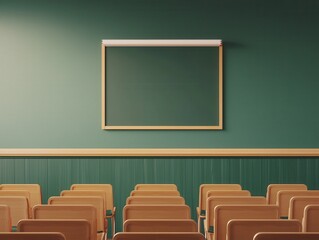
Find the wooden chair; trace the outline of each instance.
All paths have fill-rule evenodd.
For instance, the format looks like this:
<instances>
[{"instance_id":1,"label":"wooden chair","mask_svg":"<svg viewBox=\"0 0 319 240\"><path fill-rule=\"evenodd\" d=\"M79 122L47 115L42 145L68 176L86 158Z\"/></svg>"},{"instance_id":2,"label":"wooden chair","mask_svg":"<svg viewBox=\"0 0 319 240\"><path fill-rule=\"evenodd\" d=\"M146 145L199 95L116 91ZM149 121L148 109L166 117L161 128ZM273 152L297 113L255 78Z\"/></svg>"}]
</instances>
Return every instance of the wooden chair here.
<instances>
[{"instance_id":1,"label":"wooden chair","mask_svg":"<svg viewBox=\"0 0 319 240\"><path fill-rule=\"evenodd\" d=\"M18 225L17 228L19 232L61 232L65 236L66 240L90 240L91 230L90 223L86 220L75 219L71 220L59 220L53 219L49 220L35 219L31 219L27 220L21 220Z\"/></svg>"},{"instance_id":2,"label":"wooden chair","mask_svg":"<svg viewBox=\"0 0 319 240\"><path fill-rule=\"evenodd\" d=\"M232 204L230 205L238 204L253 205L251 204L262 205L266 205L266 198L264 197L245 197L239 196L235 197L231 197L225 196L227 197L211 197L207 199L207 203L206 218L204 221L205 236L206 236L211 232L213 232L214 224L215 217L214 212L215 207L219 205L223 205Z\"/></svg>"},{"instance_id":3,"label":"wooden chair","mask_svg":"<svg viewBox=\"0 0 319 240\"><path fill-rule=\"evenodd\" d=\"M227 240L238 240L236 239L245 240L252 240L255 235L259 232L301 232L302 228L301 223L297 220L289 220L275 219L271 220L255 219L251 219L247 220L230 220L227 225Z\"/></svg>"},{"instance_id":4,"label":"wooden chair","mask_svg":"<svg viewBox=\"0 0 319 240\"><path fill-rule=\"evenodd\" d=\"M174 184L139 184L135 185L135 186L134 190L177 190L177 186Z\"/></svg>"},{"instance_id":5,"label":"wooden chair","mask_svg":"<svg viewBox=\"0 0 319 240\"><path fill-rule=\"evenodd\" d=\"M219 205L215 207L214 232L207 235L208 239L212 239L214 235L214 239L221 240L226 240L227 224L230 220L235 219L278 219L279 215L279 210L278 206L270 205Z\"/></svg>"},{"instance_id":6,"label":"wooden chair","mask_svg":"<svg viewBox=\"0 0 319 240\"><path fill-rule=\"evenodd\" d=\"M29 205L31 208L34 206L42 203L42 199L41 188L39 184L4 184L0 185L0 190L22 190L30 192Z\"/></svg>"},{"instance_id":7,"label":"wooden chair","mask_svg":"<svg viewBox=\"0 0 319 240\"><path fill-rule=\"evenodd\" d=\"M28 219L29 217L29 207L28 202L26 197L15 197L17 196L10 197L6 197L0 196L0 204L7 205L10 209L11 217L13 226L17 226L17 223L22 219Z\"/></svg>"},{"instance_id":8,"label":"wooden chair","mask_svg":"<svg viewBox=\"0 0 319 240\"><path fill-rule=\"evenodd\" d=\"M0 232L11 232L12 228L11 219L10 209L9 206L5 205L0 205Z\"/></svg>"},{"instance_id":9,"label":"wooden chair","mask_svg":"<svg viewBox=\"0 0 319 240\"><path fill-rule=\"evenodd\" d=\"M0 197L25 197L27 200L29 208L29 211L28 216L31 217L32 217L32 207L30 205L30 192L25 190L0 190Z\"/></svg>"},{"instance_id":10,"label":"wooden chair","mask_svg":"<svg viewBox=\"0 0 319 240\"><path fill-rule=\"evenodd\" d=\"M96 208L91 205L72 205L74 206L68 205L38 205L33 208L33 213L34 219L84 219L90 222L91 229L91 233L90 240L99 240L103 238L103 234L97 233L97 217Z\"/></svg>"},{"instance_id":11,"label":"wooden chair","mask_svg":"<svg viewBox=\"0 0 319 240\"><path fill-rule=\"evenodd\" d=\"M50 197L48 200L48 204L51 205L67 205L88 204L92 205L96 208L97 212L97 231L99 232L103 232L105 235L107 232L107 222L103 220L105 216L104 207L104 201L102 197L95 197L79 196L81 197L75 196L77 197Z\"/></svg>"},{"instance_id":12,"label":"wooden chair","mask_svg":"<svg viewBox=\"0 0 319 240\"><path fill-rule=\"evenodd\" d=\"M319 226L318 222L319 216L319 205L312 204L305 207L304 211L303 226L303 232L319 232Z\"/></svg>"},{"instance_id":13,"label":"wooden chair","mask_svg":"<svg viewBox=\"0 0 319 240\"><path fill-rule=\"evenodd\" d=\"M241 191L242 189L241 185L237 184L201 184L199 188L199 205L196 209L197 215L198 228L198 232L200 232L201 226L201 220L205 219L206 212L206 208L207 192L210 191L214 190L225 191L229 190L232 191Z\"/></svg>"},{"instance_id":14,"label":"wooden chair","mask_svg":"<svg viewBox=\"0 0 319 240\"><path fill-rule=\"evenodd\" d=\"M206 202L209 197L220 197L218 196L227 197L227 196L232 197L236 196L250 197L251 195L250 191L246 190L211 190L207 192L206 197ZM205 206L206 208L206 203Z\"/></svg>"},{"instance_id":15,"label":"wooden chair","mask_svg":"<svg viewBox=\"0 0 319 240\"><path fill-rule=\"evenodd\" d=\"M307 190L307 186L304 184L269 184L267 188L266 198L268 204L276 204L277 200L277 193L282 190Z\"/></svg>"},{"instance_id":16,"label":"wooden chair","mask_svg":"<svg viewBox=\"0 0 319 240\"><path fill-rule=\"evenodd\" d=\"M277 200L276 205L280 206L279 207L280 213L280 217L286 219L288 218L289 205L290 201L291 198L297 196L319 196L319 190L282 190L277 193Z\"/></svg>"},{"instance_id":17,"label":"wooden chair","mask_svg":"<svg viewBox=\"0 0 319 240\"><path fill-rule=\"evenodd\" d=\"M45 233L43 232L27 232L29 233L21 232L12 232L8 233L0 233L0 240L66 240L64 235L62 233L56 232Z\"/></svg>"},{"instance_id":18,"label":"wooden chair","mask_svg":"<svg viewBox=\"0 0 319 240\"><path fill-rule=\"evenodd\" d=\"M301 223L302 221L305 207L310 204L319 204L319 196L317 197L310 197L312 196L304 197L301 196L297 197L293 197L290 199L289 208L288 219L298 219Z\"/></svg>"},{"instance_id":19,"label":"wooden chair","mask_svg":"<svg viewBox=\"0 0 319 240\"><path fill-rule=\"evenodd\" d=\"M115 233L115 222L116 208L114 205L114 201L113 188L111 184L73 184L70 189L74 191L75 190L100 190L105 191L105 204L106 214L106 218L111 220L112 235L116 234Z\"/></svg>"},{"instance_id":20,"label":"wooden chair","mask_svg":"<svg viewBox=\"0 0 319 240\"><path fill-rule=\"evenodd\" d=\"M129 219L190 219L191 217L190 210L189 206L185 205L126 205L123 209L123 222L124 222Z\"/></svg>"},{"instance_id":21,"label":"wooden chair","mask_svg":"<svg viewBox=\"0 0 319 240\"><path fill-rule=\"evenodd\" d=\"M128 197L126 201L127 206L128 205L135 204L133 205L140 204L144 205L149 204L170 204L185 205L185 200L183 197L177 196L134 196L132 197Z\"/></svg>"},{"instance_id":22,"label":"wooden chair","mask_svg":"<svg viewBox=\"0 0 319 240\"><path fill-rule=\"evenodd\" d=\"M118 233L114 236L113 240L205 240L204 236L202 234L198 233L167 233L159 232L161 233L156 232L150 233L138 233L124 232L120 232L122 233Z\"/></svg>"},{"instance_id":23,"label":"wooden chair","mask_svg":"<svg viewBox=\"0 0 319 240\"><path fill-rule=\"evenodd\" d=\"M130 196L180 196L180 193L176 190L133 190L132 192L131 190Z\"/></svg>"},{"instance_id":24,"label":"wooden chair","mask_svg":"<svg viewBox=\"0 0 319 240\"><path fill-rule=\"evenodd\" d=\"M190 219L173 220L169 219L152 220L148 219L147 220L139 219L129 219L124 222L123 231L126 232L197 232L197 226L196 222Z\"/></svg>"},{"instance_id":25,"label":"wooden chair","mask_svg":"<svg viewBox=\"0 0 319 240\"><path fill-rule=\"evenodd\" d=\"M267 232L269 233L259 232L261 233L257 233L254 237L253 240L318 240L319 238L319 233L293 233L289 232L273 233Z\"/></svg>"}]
</instances>

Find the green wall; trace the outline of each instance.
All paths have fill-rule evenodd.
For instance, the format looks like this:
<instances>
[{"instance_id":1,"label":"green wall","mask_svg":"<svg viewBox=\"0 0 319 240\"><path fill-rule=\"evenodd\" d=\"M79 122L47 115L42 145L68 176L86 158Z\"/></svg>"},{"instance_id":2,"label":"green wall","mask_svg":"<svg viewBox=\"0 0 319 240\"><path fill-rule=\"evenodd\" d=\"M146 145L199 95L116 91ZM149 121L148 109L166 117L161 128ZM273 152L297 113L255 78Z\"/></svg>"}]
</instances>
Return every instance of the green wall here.
<instances>
[{"instance_id":1,"label":"green wall","mask_svg":"<svg viewBox=\"0 0 319 240\"><path fill-rule=\"evenodd\" d=\"M147 148L168 147L223 148L242 147L246 148L259 147L317 148L319 144L319 113L316 106L319 101L318 60L319 44L319 2L315 0L270 0L266 1L252 0L200 0L94 0L90 1L78 0L61 0L57 1L43 0L0 0L0 148L48 148L52 147L71 148L111 148L132 147ZM181 39L199 39L212 38L223 39L224 45L225 104L224 109L225 130L219 131L101 131L101 49L100 44L102 39Z\"/></svg>"}]
</instances>

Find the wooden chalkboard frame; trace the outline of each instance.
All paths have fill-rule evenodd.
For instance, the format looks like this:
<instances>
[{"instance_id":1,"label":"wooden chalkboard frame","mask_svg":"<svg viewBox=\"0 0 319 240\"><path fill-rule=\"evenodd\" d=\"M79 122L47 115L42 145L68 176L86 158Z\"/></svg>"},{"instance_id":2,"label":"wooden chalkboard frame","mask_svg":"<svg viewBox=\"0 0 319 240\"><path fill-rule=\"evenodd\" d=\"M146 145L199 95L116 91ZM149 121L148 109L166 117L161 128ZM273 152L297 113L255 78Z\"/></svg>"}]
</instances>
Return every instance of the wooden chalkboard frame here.
<instances>
[{"instance_id":1,"label":"wooden chalkboard frame","mask_svg":"<svg viewBox=\"0 0 319 240\"><path fill-rule=\"evenodd\" d=\"M107 130L222 130L223 128L223 46L221 40L206 39L208 40L102 40L101 57L102 55L102 129ZM135 47L200 47L219 47L218 87L219 94L218 103L219 108L218 115L218 124L209 126L142 126L110 126L106 124L106 67L106 53L107 47Z\"/></svg>"}]
</instances>

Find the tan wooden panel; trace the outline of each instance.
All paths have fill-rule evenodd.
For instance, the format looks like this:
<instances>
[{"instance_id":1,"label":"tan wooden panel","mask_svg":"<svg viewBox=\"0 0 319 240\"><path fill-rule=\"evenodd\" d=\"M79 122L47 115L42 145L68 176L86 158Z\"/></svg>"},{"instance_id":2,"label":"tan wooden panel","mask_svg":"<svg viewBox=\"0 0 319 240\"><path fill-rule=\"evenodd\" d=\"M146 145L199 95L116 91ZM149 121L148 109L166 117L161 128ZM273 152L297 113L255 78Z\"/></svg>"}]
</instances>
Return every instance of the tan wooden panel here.
<instances>
[{"instance_id":1,"label":"tan wooden panel","mask_svg":"<svg viewBox=\"0 0 319 240\"><path fill-rule=\"evenodd\" d=\"M190 208L186 205L126 205L123 209L123 222L124 222L129 219L190 219L191 217L190 212Z\"/></svg>"},{"instance_id":2,"label":"tan wooden panel","mask_svg":"<svg viewBox=\"0 0 319 240\"><path fill-rule=\"evenodd\" d=\"M279 215L279 209L277 206L263 205L220 205L215 208L214 232L214 239L221 240L226 240L227 224L230 220L235 219L278 219Z\"/></svg>"},{"instance_id":3,"label":"tan wooden panel","mask_svg":"<svg viewBox=\"0 0 319 240\"><path fill-rule=\"evenodd\" d=\"M90 240L96 240L97 238L97 219L96 208L95 208L91 205L78 205L74 206L66 205L38 205L33 208L33 213L34 219L83 219L88 220L91 226L91 236Z\"/></svg>"},{"instance_id":4,"label":"tan wooden panel","mask_svg":"<svg viewBox=\"0 0 319 240\"><path fill-rule=\"evenodd\" d=\"M75 219L73 220L61 220L53 219L49 220L33 219L23 220L19 222L17 228L19 232L61 232L65 236L66 240L89 240L91 235L90 231L90 223L86 220Z\"/></svg>"},{"instance_id":5,"label":"tan wooden panel","mask_svg":"<svg viewBox=\"0 0 319 240\"><path fill-rule=\"evenodd\" d=\"M262 232L256 234L253 240L318 240L319 238L319 233L293 233L289 232L275 233L266 233Z\"/></svg>"},{"instance_id":6,"label":"tan wooden panel","mask_svg":"<svg viewBox=\"0 0 319 240\"><path fill-rule=\"evenodd\" d=\"M161 233L157 232L151 233L137 233L121 232L123 233L118 233L114 236L113 240L163 240L205 240L205 237L200 233Z\"/></svg>"},{"instance_id":7,"label":"tan wooden panel","mask_svg":"<svg viewBox=\"0 0 319 240\"><path fill-rule=\"evenodd\" d=\"M172 204L183 205L185 204L185 200L183 197L177 196L132 196L127 198L126 203L127 205L136 204L143 204L141 205L150 204Z\"/></svg>"},{"instance_id":8,"label":"tan wooden panel","mask_svg":"<svg viewBox=\"0 0 319 240\"><path fill-rule=\"evenodd\" d=\"M155 220L146 219L148 220L138 219L129 219L124 222L123 231L126 232L197 232L197 226L194 220L189 219L173 220L169 219L169 220L165 219Z\"/></svg>"},{"instance_id":9,"label":"tan wooden panel","mask_svg":"<svg viewBox=\"0 0 319 240\"><path fill-rule=\"evenodd\" d=\"M132 190L130 196L180 196L180 193L176 190Z\"/></svg>"},{"instance_id":10,"label":"tan wooden panel","mask_svg":"<svg viewBox=\"0 0 319 240\"><path fill-rule=\"evenodd\" d=\"M11 221L11 217L10 210L9 206L5 205L0 205L0 232L10 232L12 228Z\"/></svg>"},{"instance_id":11,"label":"tan wooden panel","mask_svg":"<svg viewBox=\"0 0 319 240\"><path fill-rule=\"evenodd\" d=\"M229 197L229 196L222 197L218 197L214 196L207 199L206 221L205 230L208 231L211 226L214 226L214 221L215 217L214 212L215 207L219 205L225 205L229 204L234 205L234 204L239 205L239 204L248 205L256 204L257 205L266 205L266 198L264 197L260 197L240 196L233 196Z\"/></svg>"},{"instance_id":12,"label":"tan wooden panel","mask_svg":"<svg viewBox=\"0 0 319 240\"><path fill-rule=\"evenodd\" d=\"M266 196L268 205L269 204L276 204L277 200L277 193L282 190L307 190L307 186L304 184L269 184L267 187L267 191Z\"/></svg>"},{"instance_id":13,"label":"tan wooden panel","mask_svg":"<svg viewBox=\"0 0 319 240\"><path fill-rule=\"evenodd\" d=\"M176 184L139 184L135 185L134 191L135 190L177 190L177 188Z\"/></svg>"},{"instance_id":14,"label":"tan wooden panel","mask_svg":"<svg viewBox=\"0 0 319 240\"><path fill-rule=\"evenodd\" d=\"M280 206L279 207L280 213L280 217L287 218L288 216L289 207L290 199L295 196L319 196L319 190L282 190L277 193L277 200L276 205Z\"/></svg>"},{"instance_id":15,"label":"tan wooden panel","mask_svg":"<svg viewBox=\"0 0 319 240\"><path fill-rule=\"evenodd\" d=\"M288 219L298 219L301 223L304 215L304 210L307 205L312 204L319 204L319 196L310 196L306 197L301 196L297 197L293 197L290 199L289 208Z\"/></svg>"},{"instance_id":16,"label":"tan wooden panel","mask_svg":"<svg viewBox=\"0 0 319 240\"><path fill-rule=\"evenodd\" d=\"M105 224L104 218L105 214L104 209L104 201L102 197L96 197L80 196L68 197L64 196L66 197L50 197L48 200L48 204L51 205L66 205L89 204L95 207L97 211L97 227L98 231L101 231L105 232L106 227Z\"/></svg>"},{"instance_id":17,"label":"tan wooden panel","mask_svg":"<svg viewBox=\"0 0 319 240\"><path fill-rule=\"evenodd\" d=\"M29 217L29 208L28 201L26 197L12 196L13 197L7 196L0 196L0 204L3 204L9 206L11 214L12 224L13 226L17 226L17 223L22 219L28 219Z\"/></svg>"},{"instance_id":18,"label":"tan wooden panel","mask_svg":"<svg viewBox=\"0 0 319 240\"><path fill-rule=\"evenodd\" d=\"M319 215L319 205L315 205L314 204L306 206L306 207L304 211L303 227L303 231L306 232L319 232L319 227L318 223Z\"/></svg>"},{"instance_id":19,"label":"tan wooden panel","mask_svg":"<svg viewBox=\"0 0 319 240\"><path fill-rule=\"evenodd\" d=\"M230 220L227 225L227 240L238 240L236 239L245 240L252 240L255 235L259 232L301 232L302 228L301 223L297 220L286 220L276 219L270 220L252 219L250 220Z\"/></svg>"},{"instance_id":20,"label":"tan wooden panel","mask_svg":"<svg viewBox=\"0 0 319 240\"><path fill-rule=\"evenodd\" d=\"M41 232L36 232L38 233L32 232L27 232L29 233L23 232L11 232L9 233L0 233L0 240L66 240L64 235L62 233L56 232L47 233Z\"/></svg>"}]
</instances>

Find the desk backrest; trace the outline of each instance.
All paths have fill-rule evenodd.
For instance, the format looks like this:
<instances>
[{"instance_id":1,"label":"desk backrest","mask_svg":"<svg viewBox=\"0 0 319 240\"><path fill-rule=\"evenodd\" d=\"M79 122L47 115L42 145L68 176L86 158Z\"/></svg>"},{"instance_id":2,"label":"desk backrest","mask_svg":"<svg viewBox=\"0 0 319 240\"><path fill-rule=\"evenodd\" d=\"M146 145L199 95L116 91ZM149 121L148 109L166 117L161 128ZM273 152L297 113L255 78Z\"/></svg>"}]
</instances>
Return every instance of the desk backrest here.
<instances>
[{"instance_id":1,"label":"desk backrest","mask_svg":"<svg viewBox=\"0 0 319 240\"><path fill-rule=\"evenodd\" d=\"M307 186L304 184L269 184L267 188L266 199L267 197L267 203L270 204L276 204L277 200L277 193L282 190L307 190Z\"/></svg>"},{"instance_id":2,"label":"desk backrest","mask_svg":"<svg viewBox=\"0 0 319 240\"><path fill-rule=\"evenodd\" d=\"M0 232L11 232L12 226L11 221L11 217L10 210L9 206L5 205L0 205Z\"/></svg>"},{"instance_id":3,"label":"desk backrest","mask_svg":"<svg viewBox=\"0 0 319 240\"><path fill-rule=\"evenodd\" d=\"M215 207L219 205L228 205L226 204L235 205L233 204L240 205L238 204L250 205L254 204L259 205L266 205L266 198L264 197L244 197L238 196L240 197L211 197L207 199L206 220L206 225L207 229L212 228L210 227L214 226L214 221L215 217L214 212Z\"/></svg>"},{"instance_id":4,"label":"desk backrest","mask_svg":"<svg viewBox=\"0 0 319 240\"><path fill-rule=\"evenodd\" d=\"M180 195L179 191L175 190L132 190L130 196L180 196Z\"/></svg>"},{"instance_id":5,"label":"desk backrest","mask_svg":"<svg viewBox=\"0 0 319 240\"><path fill-rule=\"evenodd\" d=\"M105 191L105 195L106 207L107 210L112 210L113 212L114 205L114 201L113 188L111 184L73 184L70 189L73 190L100 190Z\"/></svg>"},{"instance_id":6,"label":"desk backrest","mask_svg":"<svg viewBox=\"0 0 319 240\"><path fill-rule=\"evenodd\" d=\"M307 205L314 204L319 204L319 195L318 197L314 196L303 197L303 196L292 197L290 200L289 207L288 219L298 219L301 223L304 215L304 210Z\"/></svg>"},{"instance_id":7,"label":"desk backrest","mask_svg":"<svg viewBox=\"0 0 319 240\"><path fill-rule=\"evenodd\" d=\"M149 204L155 205L160 204L172 204L183 205L185 204L185 200L183 197L177 196L132 196L127 198L126 203L128 205L135 204L133 205L140 204L144 205Z\"/></svg>"},{"instance_id":8,"label":"desk backrest","mask_svg":"<svg viewBox=\"0 0 319 240\"><path fill-rule=\"evenodd\" d=\"M319 206L317 203L316 205L312 204L305 207L304 211L303 226L303 231L306 232L319 232L319 226L318 222L319 216Z\"/></svg>"},{"instance_id":9,"label":"desk backrest","mask_svg":"<svg viewBox=\"0 0 319 240\"><path fill-rule=\"evenodd\" d=\"M97 227L98 231L100 231L104 232L105 230L105 223L104 218L105 214L104 209L104 204L103 206L104 201L102 197L94 197L80 196L76 196L74 197L50 197L48 200L48 204L51 205L77 205L86 204L91 205L95 207L97 211Z\"/></svg>"},{"instance_id":10,"label":"desk backrest","mask_svg":"<svg viewBox=\"0 0 319 240\"><path fill-rule=\"evenodd\" d=\"M34 219L84 219L88 221L90 223L91 227L91 235L90 240L96 240L97 236L97 217L96 208L91 205L76 205L72 206L68 205L38 205L34 207L33 208L33 215Z\"/></svg>"},{"instance_id":11,"label":"desk backrest","mask_svg":"<svg viewBox=\"0 0 319 240\"><path fill-rule=\"evenodd\" d=\"M120 232L122 233L117 233L113 238L113 240L205 240L205 237L200 233L165 233L161 232L145 233L138 233L124 232Z\"/></svg>"},{"instance_id":12,"label":"desk backrest","mask_svg":"<svg viewBox=\"0 0 319 240\"><path fill-rule=\"evenodd\" d=\"M4 184L0 185L0 190L21 190L28 191L30 194L29 199L29 203L30 207L32 207L38 204L40 204L42 203L42 199L41 188L39 184Z\"/></svg>"},{"instance_id":13,"label":"desk backrest","mask_svg":"<svg viewBox=\"0 0 319 240\"><path fill-rule=\"evenodd\" d=\"M289 207L290 199L295 196L319 196L319 190L282 190L277 193L277 200L276 205L279 205L280 217L284 218L288 218Z\"/></svg>"},{"instance_id":14,"label":"desk backrest","mask_svg":"<svg viewBox=\"0 0 319 240\"><path fill-rule=\"evenodd\" d=\"M275 219L269 220L259 219L241 220L235 219L237 220L230 220L227 225L227 240L238 240L236 239L245 240L252 240L255 235L259 232L301 232L302 228L301 223L297 220L289 220Z\"/></svg>"},{"instance_id":15,"label":"desk backrest","mask_svg":"<svg viewBox=\"0 0 319 240\"><path fill-rule=\"evenodd\" d=\"M28 220L21 220L18 225L17 228L19 232L61 232L65 236L66 240L90 240L90 234L91 229L90 223L86 220L77 219L69 220L59 220L53 219L49 220L35 219L30 219Z\"/></svg>"},{"instance_id":16,"label":"desk backrest","mask_svg":"<svg viewBox=\"0 0 319 240\"><path fill-rule=\"evenodd\" d=\"M129 219L190 219L191 217L190 210L189 206L185 205L126 205L123 209L123 222L124 222Z\"/></svg>"},{"instance_id":17,"label":"desk backrest","mask_svg":"<svg viewBox=\"0 0 319 240\"><path fill-rule=\"evenodd\" d=\"M197 226L194 220L188 219L182 219L178 220L172 219L167 219L153 220L149 219L145 220L141 219L129 219L124 222L123 231L126 232L197 232Z\"/></svg>"},{"instance_id":18,"label":"desk backrest","mask_svg":"<svg viewBox=\"0 0 319 240\"><path fill-rule=\"evenodd\" d=\"M279 215L279 210L278 206L270 205L220 205L215 207L214 234L214 239L221 240L226 240L227 225L230 220L235 219L278 219Z\"/></svg>"},{"instance_id":19,"label":"desk backrest","mask_svg":"<svg viewBox=\"0 0 319 240\"><path fill-rule=\"evenodd\" d=\"M225 191L226 190L236 190L234 191L242 190L242 188L240 184L201 184L199 190L199 211L206 210L206 201L207 193L208 191L217 190Z\"/></svg>"},{"instance_id":20,"label":"desk backrest","mask_svg":"<svg viewBox=\"0 0 319 240\"><path fill-rule=\"evenodd\" d=\"M254 237L253 240L318 240L319 238L319 233L290 233L292 232L271 233L259 232L261 233L257 233Z\"/></svg>"},{"instance_id":21,"label":"desk backrest","mask_svg":"<svg viewBox=\"0 0 319 240\"><path fill-rule=\"evenodd\" d=\"M62 233L58 232L52 232L48 233L42 232L12 232L8 233L0 233L0 240L66 240L64 235Z\"/></svg>"},{"instance_id":22,"label":"desk backrest","mask_svg":"<svg viewBox=\"0 0 319 240\"><path fill-rule=\"evenodd\" d=\"M28 202L26 197L12 196L13 197L5 196L0 196L0 204L6 205L9 206L11 215L12 223L13 226L17 226L17 223L22 219L28 219L29 217L29 207Z\"/></svg>"},{"instance_id":23,"label":"desk backrest","mask_svg":"<svg viewBox=\"0 0 319 240\"><path fill-rule=\"evenodd\" d=\"M177 190L177 188L176 184L139 184L135 185L134 191L135 190Z\"/></svg>"}]
</instances>

